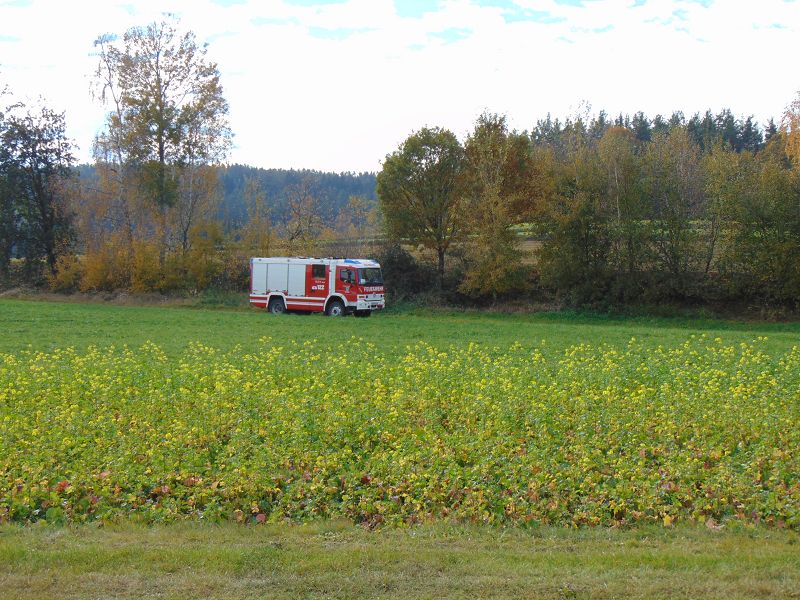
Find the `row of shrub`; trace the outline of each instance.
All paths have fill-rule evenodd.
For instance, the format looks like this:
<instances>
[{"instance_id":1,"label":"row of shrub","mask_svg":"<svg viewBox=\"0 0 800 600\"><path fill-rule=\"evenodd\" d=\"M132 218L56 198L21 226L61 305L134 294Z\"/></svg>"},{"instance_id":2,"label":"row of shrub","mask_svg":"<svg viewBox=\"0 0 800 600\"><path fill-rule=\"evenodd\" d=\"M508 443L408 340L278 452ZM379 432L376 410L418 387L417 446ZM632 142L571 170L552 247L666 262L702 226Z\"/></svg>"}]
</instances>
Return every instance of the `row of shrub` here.
<instances>
[{"instance_id":1,"label":"row of shrub","mask_svg":"<svg viewBox=\"0 0 800 600\"><path fill-rule=\"evenodd\" d=\"M126 291L134 293L168 292L214 288L245 290L249 284L248 256L244 249L233 245L219 248L212 246L195 246L185 252L163 252L155 241L137 240L129 243L118 236L113 236L81 255L70 254L59 256L56 271L48 277L50 289L60 292Z\"/></svg>"},{"instance_id":2,"label":"row of shrub","mask_svg":"<svg viewBox=\"0 0 800 600\"><path fill-rule=\"evenodd\" d=\"M459 305L485 306L493 303L510 304L543 303L555 306L579 306L605 310L638 304L650 306L666 303L688 305L760 306L797 308L792 299L797 289L800 261L796 263L793 250L774 254L771 266L764 264L758 272L684 273L680 280L682 287L678 294L673 275L656 270L619 273L605 270L572 280L552 281L557 267L573 275L568 257L561 261L542 253L523 267L522 284L511 292L492 298L475 298L463 293L460 286L470 265L457 249L452 253L443 283L440 287L435 261L424 253L406 245L386 242L372 244L355 254L377 259L382 265L390 301L420 301ZM94 248L80 254L64 254L58 258L56 269L43 281L50 290L62 293L85 292L113 292L178 294L215 290L246 293L249 288L249 258L263 253L244 244L229 240L225 243L195 245L185 252L173 251L163 252L155 241L137 240L130 243L118 236L110 236ZM278 248L269 255L289 254ZM764 253L772 249L764 242ZM631 298L631 290L637 290L636 298ZM330 253L311 253L326 256Z\"/></svg>"}]
</instances>

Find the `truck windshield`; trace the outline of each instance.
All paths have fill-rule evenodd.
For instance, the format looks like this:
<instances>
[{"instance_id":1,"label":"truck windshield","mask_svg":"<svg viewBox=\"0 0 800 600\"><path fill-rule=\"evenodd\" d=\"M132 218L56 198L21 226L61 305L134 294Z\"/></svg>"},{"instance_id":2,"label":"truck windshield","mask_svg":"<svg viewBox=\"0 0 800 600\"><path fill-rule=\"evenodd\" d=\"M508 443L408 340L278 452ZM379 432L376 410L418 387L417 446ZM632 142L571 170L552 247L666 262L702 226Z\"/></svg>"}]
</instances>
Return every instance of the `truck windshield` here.
<instances>
[{"instance_id":1,"label":"truck windshield","mask_svg":"<svg viewBox=\"0 0 800 600\"><path fill-rule=\"evenodd\" d=\"M359 270L359 285L383 285L383 279L381 269L377 268L363 268Z\"/></svg>"}]
</instances>

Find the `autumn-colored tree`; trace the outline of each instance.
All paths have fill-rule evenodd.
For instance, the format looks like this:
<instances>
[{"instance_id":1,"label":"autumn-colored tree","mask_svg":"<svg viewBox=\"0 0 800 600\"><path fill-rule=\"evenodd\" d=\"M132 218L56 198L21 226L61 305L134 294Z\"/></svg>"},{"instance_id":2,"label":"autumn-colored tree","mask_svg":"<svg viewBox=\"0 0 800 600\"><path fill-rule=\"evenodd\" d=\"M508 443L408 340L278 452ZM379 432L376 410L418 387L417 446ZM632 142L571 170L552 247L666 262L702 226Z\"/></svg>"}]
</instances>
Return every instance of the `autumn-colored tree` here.
<instances>
[{"instance_id":1,"label":"autumn-colored tree","mask_svg":"<svg viewBox=\"0 0 800 600\"><path fill-rule=\"evenodd\" d=\"M702 159L705 197L702 220L698 225L704 238L705 252L700 258L703 271L707 276L712 270L712 266L718 264L723 269L732 267L736 270L738 249L730 242L741 222L737 224L736 216L743 214L742 207L758 202L757 196L760 192L758 172L758 162L750 151L739 154L719 143L706 155Z\"/></svg>"},{"instance_id":2,"label":"autumn-colored tree","mask_svg":"<svg viewBox=\"0 0 800 600\"><path fill-rule=\"evenodd\" d=\"M800 167L800 91L797 96L789 105L784 113L782 122L783 130L786 135L786 153L796 166Z\"/></svg>"},{"instance_id":3,"label":"autumn-colored tree","mask_svg":"<svg viewBox=\"0 0 800 600\"><path fill-rule=\"evenodd\" d=\"M797 305L800 298L800 212L796 209L800 203L800 179L796 169L786 169L783 152L763 152L756 156L751 154L715 153L705 161L709 202L719 201L725 218L719 263L735 297L758 298L770 301Z\"/></svg>"},{"instance_id":4,"label":"autumn-colored tree","mask_svg":"<svg viewBox=\"0 0 800 600\"><path fill-rule=\"evenodd\" d=\"M462 233L462 222L463 212L459 206L460 197L458 185L463 166L463 150L453 132L439 128L423 128L406 139L395 152L387 156L377 177L377 193L387 232L391 240L402 240L435 251L437 259L438 285L442 288L445 272L445 258L452 244Z\"/></svg>"},{"instance_id":5,"label":"autumn-colored tree","mask_svg":"<svg viewBox=\"0 0 800 600\"><path fill-rule=\"evenodd\" d=\"M15 213L13 201L13 194L8 176L12 163L12 157L9 149L4 145L0 145L0 284L8 278L10 262L14 245L14 217ZM5 136L6 125L4 112L0 108L0 138ZM0 90L0 99L4 96L7 89L3 86Z\"/></svg>"},{"instance_id":6,"label":"autumn-colored tree","mask_svg":"<svg viewBox=\"0 0 800 600\"><path fill-rule=\"evenodd\" d=\"M651 202L650 213L654 223L654 238L653 242L658 268L666 278L665 283L671 293L680 296L686 294L689 275L700 268L697 250L698 232L692 221L702 215L704 196L703 174L700 163L700 149L691 140L686 128L676 128L666 135L656 135L648 146L643 158L643 181L645 192Z\"/></svg>"},{"instance_id":7,"label":"autumn-colored tree","mask_svg":"<svg viewBox=\"0 0 800 600\"><path fill-rule=\"evenodd\" d=\"M314 254L317 240L323 228L323 222L320 212L319 196L315 193L311 179L306 178L298 184L290 186L286 191L287 203L287 216L283 225L284 237L288 251L292 253L302 253L310 255Z\"/></svg>"},{"instance_id":8,"label":"autumn-colored tree","mask_svg":"<svg viewBox=\"0 0 800 600\"><path fill-rule=\"evenodd\" d=\"M641 144L632 130L623 127L615 126L607 129L597 146L598 157L605 176L603 209L607 217L612 253L610 260L617 271L624 274L625 294L636 293L642 271L648 268L650 262L648 237L650 232L646 203L642 192L641 169L638 149Z\"/></svg>"},{"instance_id":9,"label":"autumn-colored tree","mask_svg":"<svg viewBox=\"0 0 800 600\"><path fill-rule=\"evenodd\" d=\"M134 205L138 199L135 189L134 167L126 131L123 125L126 121L122 94L117 82L120 50L113 46L114 36L104 35L95 41L99 57L98 65L95 72L95 96L110 109L107 116L108 128L95 138L93 149L98 185L92 190L93 204L91 208L91 218L85 220L90 227L95 222L100 224L102 230L121 231L129 244L133 243L135 229L142 230L143 220L134 215ZM87 231L86 240L97 239Z\"/></svg>"},{"instance_id":10,"label":"autumn-colored tree","mask_svg":"<svg viewBox=\"0 0 800 600\"><path fill-rule=\"evenodd\" d=\"M540 216L539 226L543 239L542 245L538 252L538 266L543 284L552 288L571 303L579 304L594 303L608 299L610 281L613 269L611 262L612 240L608 225L610 217L608 210L606 172L599 159L596 147L580 135L576 135L565 158L555 163L555 189L544 204Z\"/></svg>"},{"instance_id":11,"label":"autumn-colored tree","mask_svg":"<svg viewBox=\"0 0 800 600\"><path fill-rule=\"evenodd\" d=\"M109 196L119 203L124 219L131 220L128 210L132 190L143 196L156 217L154 222L161 244L161 262L172 232L176 230L179 244L185 248L193 221L200 216L196 209L198 200L208 188L205 166L223 159L230 145L231 134L227 122L228 105L223 96L217 66L206 59L206 47L198 45L192 32L180 33L173 20L128 29L119 44L111 35L98 39L99 64L96 76L100 98L111 107L104 132L97 139L95 155L99 164L111 174ZM145 233L146 227L131 226L139 234ZM178 219L178 223L169 222L170 213Z\"/></svg>"},{"instance_id":12,"label":"autumn-colored tree","mask_svg":"<svg viewBox=\"0 0 800 600\"><path fill-rule=\"evenodd\" d=\"M464 144L465 158L461 190L463 197L460 208L464 211L463 221L466 229L466 260L468 267L459 289L470 295L496 297L511 290L523 288L526 284L526 274L518 237L512 226L523 223L531 217L536 192L531 184L537 167L533 162L527 136L508 131L505 117L494 114L484 113L477 119L474 130Z\"/></svg>"},{"instance_id":13,"label":"autumn-colored tree","mask_svg":"<svg viewBox=\"0 0 800 600\"><path fill-rule=\"evenodd\" d=\"M192 228L198 223L205 223L214 216L213 213L218 204L220 195L219 188L219 180L216 167L200 163L188 165L181 170L178 186L178 196L180 200L171 210L171 217L178 239L178 246L184 254L189 250L190 246Z\"/></svg>"},{"instance_id":14,"label":"autumn-colored tree","mask_svg":"<svg viewBox=\"0 0 800 600\"><path fill-rule=\"evenodd\" d=\"M253 178L248 178L245 184L244 197L247 214L247 221L240 232L244 249L250 256L271 256L274 237L269 208L267 207L265 194L259 182Z\"/></svg>"},{"instance_id":15,"label":"autumn-colored tree","mask_svg":"<svg viewBox=\"0 0 800 600\"><path fill-rule=\"evenodd\" d=\"M217 257L218 251L223 244L225 240L221 225L218 221L197 222L190 232L192 238L191 249L188 255L187 266L190 279L196 289L205 289L211 286L216 278L220 275L223 264Z\"/></svg>"},{"instance_id":16,"label":"autumn-colored tree","mask_svg":"<svg viewBox=\"0 0 800 600\"><path fill-rule=\"evenodd\" d=\"M352 195L348 199L347 205L338 214L333 233L333 238L329 244L331 254L339 256L367 256L374 252L374 235L378 228L379 217L377 209L364 196Z\"/></svg>"}]
</instances>

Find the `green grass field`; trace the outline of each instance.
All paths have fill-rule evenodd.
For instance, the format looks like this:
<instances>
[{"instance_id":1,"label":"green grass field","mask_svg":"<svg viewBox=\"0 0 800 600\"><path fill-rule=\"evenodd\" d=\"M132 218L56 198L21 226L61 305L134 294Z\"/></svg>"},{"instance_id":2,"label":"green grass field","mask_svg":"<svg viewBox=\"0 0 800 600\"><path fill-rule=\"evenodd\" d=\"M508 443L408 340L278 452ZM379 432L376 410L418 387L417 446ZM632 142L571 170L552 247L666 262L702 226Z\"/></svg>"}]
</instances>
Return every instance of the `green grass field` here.
<instances>
[{"instance_id":1,"label":"green grass field","mask_svg":"<svg viewBox=\"0 0 800 600\"><path fill-rule=\"evenodd\" d=\"M305 526L218 526L179 524L146 528L138 526L59 528L0 528L0 595L4 598L379 598L689 598L747 599L762 597L797 598L800 585L798 536L778 531L722 532L693 528L664 529L651 527L629 530L593 529L575 530L552 528L534 531L429 525L408 530L362 531L346 523L330 522Z\"/></svg>"},{"instance_id":2,"label":"green grass field","mask_svg":"<svg viewBox=\"0 0 800 600\"><path fill-rule=\"evenodd\" d=\"M730 343L748 342L758 336L768 336L770 349L785 350L800 341L800 323L755 323L677 318L623 318L546 313L513 315L473 312L445 312L377 315L372 319L331 321L318 316L289 315L277 320L258 310L229 310L123 306L106 304L46 303L32 301L0 300L0 352L15 352L29 347L45 351L57 348L118 345L138 346L147 341L155 342L169 354L174 354L193 342L201 342L224 350L236 345L251 346L266 335L279 339L337 341L355 335L372 340L386 353L402 351L407 345L423 341L439 347L474 342L486 345L535 344L544 339L555 350L576 344L604 342L621 345L633 337L649 345L682 343L691 334L705 333L712 337L722 336Z\"/></svg>"},{"instance_id":3,"label":"green grass field","mask_svg":"<svg viewBox=\"0 0 800 600\"><path fill-rule=\"evenodd\" d=\"M0 581L7 597L442 597L719 597L790 596L800 589L800 452L800 325L760 324L675 319L618 319L555 314L511 315L470 313L384 314L365 319L267 315L263 311L141 307L0 300L0 507Z\"/></svg>"}]
</instances>

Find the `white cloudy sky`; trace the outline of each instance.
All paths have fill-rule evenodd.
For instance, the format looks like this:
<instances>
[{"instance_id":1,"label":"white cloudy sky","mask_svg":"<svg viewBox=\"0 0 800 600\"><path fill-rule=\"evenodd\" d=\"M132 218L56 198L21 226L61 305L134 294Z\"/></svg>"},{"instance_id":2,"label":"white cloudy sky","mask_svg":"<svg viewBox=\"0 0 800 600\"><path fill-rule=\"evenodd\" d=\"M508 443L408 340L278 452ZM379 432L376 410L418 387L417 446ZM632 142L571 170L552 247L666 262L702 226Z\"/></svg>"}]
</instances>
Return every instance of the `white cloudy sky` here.
<instances>
[{"instance_id":1,"label":"white cloudy sky","mask_svg":"<svg viewBox=\"0 0 800 600\"><path fill-rule=\"evenodd\" d=\"M78 158L88 161L93 137L102 124L104 110L88 94L94 67L93 42L102 33L123 33L128 27L158 20L165 11L179 15L183 25L209 44L209 57L219 64L236 140L229 160L263 167L304 168L338 171L374 171L410 132L426 125L448 127L463 139L481 110L505 113L514 128L529 129L549 112L561 118L575 113L586 102L611 114L645 111L648 115L730 109L738 116L753 114L761 122L779 116L800 88L800 0L171 0L118 2L113 0L0 0L0 88L5 82L19 98L44 97L48 105L66 112L70 134L79 147Z\"/></svg>"}]
</instances>

